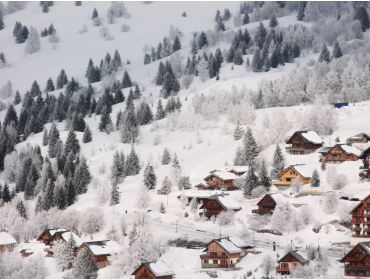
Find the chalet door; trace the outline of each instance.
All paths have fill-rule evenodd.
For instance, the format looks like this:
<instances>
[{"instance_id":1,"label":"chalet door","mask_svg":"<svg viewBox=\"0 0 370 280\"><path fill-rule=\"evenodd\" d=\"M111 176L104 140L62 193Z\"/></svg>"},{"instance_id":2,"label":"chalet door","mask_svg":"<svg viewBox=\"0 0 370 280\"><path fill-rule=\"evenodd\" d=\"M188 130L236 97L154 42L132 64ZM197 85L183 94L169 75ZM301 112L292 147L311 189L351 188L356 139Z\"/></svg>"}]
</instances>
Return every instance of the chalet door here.
<instances>
[{"instance_id":1,"label":"chalet door","mask_svg":"<svg viewBox=\"0 0 370 280\"><path fill-rule=\"evenodd\" d=\"M227 267L227 260L221 260L221 262L220 266L223 267Z\"/></svg>"}]
</instances>

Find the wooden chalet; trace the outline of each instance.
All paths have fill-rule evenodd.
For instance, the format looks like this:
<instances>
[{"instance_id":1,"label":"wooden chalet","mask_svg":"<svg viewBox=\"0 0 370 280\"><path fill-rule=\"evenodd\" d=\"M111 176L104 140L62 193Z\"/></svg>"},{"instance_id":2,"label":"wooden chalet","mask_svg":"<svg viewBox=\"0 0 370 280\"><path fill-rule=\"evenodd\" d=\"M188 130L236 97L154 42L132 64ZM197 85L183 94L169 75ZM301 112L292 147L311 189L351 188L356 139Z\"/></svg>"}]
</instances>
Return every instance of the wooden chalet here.
<instances>
[{"instance_id":1,"label":"wooden chalet","mask_svg":"<svg viewBox=\"0 0 370 280\"><path fill-rule=\"evenodd\" d=\"M344 276L352 276L357 278L362 277L370 277L370 242L360 242L345 255L340 261L340 262L344 263Z\"/></svg>"},{"instance_id":2,"label":"wooden chalet","mask_svg":"<svg viewBox=\"0 0 370 280\"><path fill-rule=\"evenodd\" d=\"M360 167L361 171L360 170L359 177L362 179L370 179L370 148L367 148L367 149L363 151L359 157L363 162L363 166Z\"/></svg>"},{"instance_id":3,"label":"wooden chalet","mask_svg":"<svg viewBox=\"0 0 370 280\"><path fill-rule=\"evenodd\" d=\"M285 275L290 274L290 271L294 268L300 265L304 265L308 263L309 261L307 260L295 250L292 250L285 255L279 260L278 261L278 265L276 269L277 273Z\"/></svg>"},{"instance_id":4,"label":"wooden chalet","mask_svg":"<svg viewBox=\"0 0 370 280\"><path fill-rule=\"evenodd\" d=\"M273 180L272 183L273 184L277 186L289 186L293 183L291 182L297 178L298 178L300 182L304 185L310 183L311 179L311 175L312 171L309 169L307 165L303 164L294 164L296 165L291 165L287 166L284 170L282 170L278 176L278 180Z\"/></svg>"},{"instance_id":5,"label":"wooden chalet","mask_svg":"<svg viewBox=\"0 0 370 280\"><path fill-rule=\"evenodd\" d=\"M323 141L321 137L314 131L296 131L286 142L287 145L286 150L288 153L295 154L307 154L312 153L323 146Z\"/></svg>"},{"instance_id":6,"label":"wooden chalet","mask_svg":"<svg viewBox=\"0 0 370 280\"><path fill-rule=\"evenodd\" d=\"M368 134L364 133L360 133L346 139L346 143L349 145L356 144L366 143L370 141L370 136Z\"/></svg>"},{"instance_id":7,"label":"wooden chalet","mask_svg":"<svg viewBox=\"0 0 370 280\"><path fill-rule=\"evenodd\" d=\"M47 229L42 232L37 239L37 241L39 241L45 244L45 245L49 245L52 246L53 239L55 234L59 232L67 232L67 230L63 229L53 228L55 229Z\"/></svg>"},{"instance_id":8,"label":"wooden chalet","mask_svg":"<svg viewBox=\"0 0 370 280\"><path fill-rule=\"evenodd\" d=\"M323 147L317 151L321 154L320 161L323 161L327 163L340 163L346 161L357 161L361 153L361 151L355 147L344 144L337 144L331 147Z\"/></svg>"},{"instance_id":9,"label":"wooden chalet","mask_svg":"<svg viewBox=\"0 0 370 280\"><path fill-rule=\"evenodd\" d=\"M3 231L4 232L0 232L0 254L4 253L5 252L12 252L17 242L14 237L9 234L8 233Z\"/></svg>"},{"instance_id":10,"label":"wooden chalet","mask_svg":"<svg viewBox=\"0 0 370 280\"><path fill-rule=\"evenodd\" d=\"M156 261L158 262L144 262L131 274L134 275L135 279L173 279L175 274L174 273L165 263L161 261Z\"/></svg>"},{"instance_id":11,"label":"wooden chalet","mask_svg":"<svg viewBox=\"0 0 370 280\"><path fill-rule=\"evenodd\" d=\"M76 246L80 245L80 237L72 232L70 231L59 231L55 233L52 240L52 243L59 241L66 242L72 237L75 241L76 242Z\"/></svg>"},{"instance_id":12,"label":"wooden chalet","mask_svg":"<svg viewBox=\"0 0 370 280\"><path fill-rule=\"evenodd\" d=\"M352 216L351 225L352 223L352 237L359 238L370 238L370 227L367 225L370 224L370 195L369 195L361 201L350 213Z\"/></svg>"},{"instance_id":13,"label":"wooden chalet","mask_svg":"<svg viewBox=\"0 0 370 280\"><path fill-rule=\"evenodd\" d=\"M244 175L248 170L248 166L229 166L215 169L211 171L209 175L204 178L205 183L196 184L195 188L202 190L224 190L231 191L237 189L233 181Z\"/></svg>"},{"instance_id":14,"label":"wooden chalet","mask_svg":"<svg viewBox=\"0 0 370 280\"><path fill-rule=\"evenodd\" d=\"M235 267L235 264L240 261L240 260L243 255L243 250L244 249L240 248L227 238L222 238L218 239L215 239L210 242L205 250L206 254L200 255L201 261L201 268L230 268Z\"/></svg>"},{"instance_id":15,"label":"wooden chalet","mask_svg":"<svg viewBox=\"0 0 370 280\"><path fill-rule=\"evenodd\" d=\"M258 209L253 209L252 212L253 213L261 215L268 214L272 214L277 204L272 195L268 194L267 194L257 203Z\"/></svg>"},{"instance_id":16,"label":"wooden chalet","mask_svg":"<svg viewBox=\"0 0 370 280\"><path fill-rule=\"evenodd\" d=\"M27 257L33 254L34 253L32 249L31 249L23 248L25 249L21 249L19 252L22 256L23 257Z\"/></svg>"},{"instance_id":17,"label":"wooden chalet","mask_svg":"<svg viewBox=\"0 0 370 280\"><path fill-rule=\"evenodd\" d=\"M98 267L101 268L105 267L109 265L108 257L112 255L113 254L118 253L120 246L119 244L114 241L108 240L102 240L98 241L93 241L83 242L79 247L76 252L76 256L77 255L82 251L80 250L87 250Z\"/></svg>"},{"instance_id":18,"label":"wooden chalet","mask_svg":"<svg viewBox=\"0 0 370 280\"><path fill-rule=\"evenodd\" d=\"M241 210L241 207L231 198L226 195L212 195L205 200L199 209L203 209L203 212L200 214L209 218L213 216L217 216L223 211L236 211L234 212Z\"/></svg>"}]
</instances>

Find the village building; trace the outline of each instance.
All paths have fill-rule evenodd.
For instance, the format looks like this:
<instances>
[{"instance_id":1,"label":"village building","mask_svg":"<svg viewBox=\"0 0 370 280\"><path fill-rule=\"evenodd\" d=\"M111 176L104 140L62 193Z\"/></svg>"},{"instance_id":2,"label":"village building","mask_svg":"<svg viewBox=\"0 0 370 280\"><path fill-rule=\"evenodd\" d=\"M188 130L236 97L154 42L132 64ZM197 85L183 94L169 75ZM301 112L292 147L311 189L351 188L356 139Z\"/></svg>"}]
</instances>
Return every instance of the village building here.
<instances>
[{"instance_id":1,"label":"village building","mask_svg":"<svg viewBox=\"0 0 370 280\"><path fill-rule=\"evenodd\" d=\"M361 179L370 179L370 148L368 148L362 152L359 157L363 162L363 166L360 167L361 171L360 171L359 175Z\"/></svg>"},{"instance_id":2,"label":"village building","mask_svg":"<svg viewBox=\"0 0 370 280\"><path fill-rule=\"evenodd\" d=\"M67 242L70 238L72 236L76 243L76 247L77 246L81 245L80 237L74 233L70 231L59 231L55 233L52 240L52 243L54 243L58 241Z\"/></svg>"},{"instance_id":3,"label":"village building","mask_svg":"<svg viewBox=\"0 0 370 280\"><path fill-rule=\"evenodd\" d=\"M230 196L226 195L212 195L205 200L199 209L203 209L203 211L201 214L208 218L212 218L210 217L215 216L217 217L221 212L226 211L232 211L236 212L240 210L241 210L241 208Z\"/></svg>"},{"instance_id":4,"label":"village building","mask_svg":"<svg viewBox=\"0 0 370 280\"><path fill-rule=\"evenodd\" d=\"M253 209L252 212L253 213L261 215L268 214L272 214L277 204L271 194L267 194L257 203L258 209Z\"/></svg>"},{"instance_id":5,"label":"village building","mask_svg":"<svg viewBox=\"0 0 370 280\"><path fill-rule=\"evenodd\" d=\"M42 232L37 239L37 241L39 241L45 244L45 245L49 245L52 246L53 239L55 234L61 232L68 232L68 230L56 228L52 228L54 229L47 229Z\"/></svg>"},{"instance_id":6,"label":"village building","mask_svg":"<svg viewBox=\"0 0 370 280\"><path fill-rule=\"evenodd\" d=\"M340 262L344 263L344 276L352 276L357 278L362 277L370 277L370 242L360 242L345 255L340 261Z\"/></svg>"},{"instance_id":7,"label":"village building","mask_svg":"<svg viewBox=\"0 0 370 280\"><path fill-rule=\"evenodd\" d=\"M272 180L272 184L278 186L290 186L294 180L298 179L302 185L309 184L311 180L311 176L312 172L311 168L304 164L297 164L293 165L290 165L283 169L278 175L278 180Z\"/></svg>"},{"instance_id":8,"label":"village building","mask_svg":"<svg viewBox=\"0 0 370 280\"><path fill-rule=\"evenodd\" d=\"M278 265L276 269L277 273L285 275L290 274L291 270L295 268L300 265L303 265L308 264L309 261L307 260L295 250L292 250L285 255L279 260L278 261Z\"/></svg>"},{"instance_id":9,"label":"village building","mask_svg":"<svg viewBox=\"0 0 370 280\"><path fill-rule=\"evenodd\" d=\"M248 166L226 166L228 167L217 168L211 171L209 175L204 178L205 183L200 183L195 186L198 190L225 190L229 191L236 190L237 188L235 181L243 176L248 170Z\"/></svg>"},{"instance_id":10,"label":"village building","mask_svg":"<svg viewBox=\"0 0 370 280\"><path fill-rule=\"evenodd\" d=\"M346 139L346 143L349 145L355 144L359 144L366 143L370 141L370 135L369 135L365 133L360 133Z\"/></svg>"},{"instance_id":11,"label":"village building","mask_svg":"<svg viewBox=\"0 0 370 280\"><path fill-rule=\"evenodd\" d=\"M340 163L346 161L357 161L361 153L361 151L355 147L344 144L337 144L331 147L323 147L317 151L321 154L320 159L321 162L332 163Z\"/></svg>"},{"instance_id":12,"label":"village building","mask_svg":"<svg viewBox=\"0 0 370 280\"><path fill-rule=\"evenodd\" d=\"M24 248L23 250L22 248L19 252L22 256L23 257L27 257L33 254L34 253L32 249Z\"/></svg>"},{"instance_id":13,"label":"village building","mask_svg":"<svg viewBox=\"0 0 370 280\"><path fill-rule=\"evenodd\" d=\"M245 254L245 250L251 247L238 237L231 237L225 238L215 239L210 242L205 250L206 254L200 255L202 268L231 268L235 266Z\"/></svg>"},{"instance_id":14,"label":"village building","mask_svg":"<svg viewBox=\"0 0 370 280\"><path fill-rule=\"evenodd\" d=\"M101 268L105 267L109 265L108 257L119 252L120 246L117 242L109 240L100 240L98 241L93 241L83 242L79 247L77 250L76 254L78 255L81 250L86 249L93 259L98 267Z\"/></svg>"},{"instance_id":15,"label":"village building","mask_svg":"<svg viewBox=\"0 0 370 280\"><path fill-rule=\"evenodd\" d=\"M288 153L295 154L307 154L312 153L323 146L323 141L321 137L314 131L296 131L286 142L287 145L286 150Z\"/></svg>"},{"instance_id":16,"label":"village building","mask_svg":"<svg viewBox=\"0 0 370 280\"><path fill-rule=\"evenodd\" d=\"M5 252L12 252L14 248L17 243L16 239L8 233L3 231L1 232L0 233L0 254L1 254Z\"/></svg>"},{"instance_id":17,"label":"village building","mask_svg":"<svg viewBox=\"0 0 370 280\"><path fill-rule=\"evenodd\" d=\"M183 199L185 200L185 204L188 205L195 199L197 204L202 205L205 201L207 199L211 196L216 194L219 195L224 194L224 192L222 191L209 191L205 190L189 189L190 190L185 190L182 194L178 196L179 199Z\"/></svg>"},{"instance_id":18,"label":"village building","mask_svg":"<svg viewBox=\"0 0 370 280\"><path fill-rule=\"evenodd\" d=\"M366 241L370 241L370 227L368 227L368 224L370 224L370 195L369 195L363 199L350 213L352 216L351 222L352 226L352 237L355 238L368 238L368 240L363 240ZM357 241L353 241L351 242L355 242Z\"/></svg>"},{"instance_id":19,"label":"village building","mask_svg":"<svg viewBox=\"0 0 370 280\"><path fill-rule=\"evenodd\" d=\"M162 261L159 261L155 262L144 262L131 274L134 275L135 279L170 279L174 278L174 272Z\"/></svg>"}]
</instances>

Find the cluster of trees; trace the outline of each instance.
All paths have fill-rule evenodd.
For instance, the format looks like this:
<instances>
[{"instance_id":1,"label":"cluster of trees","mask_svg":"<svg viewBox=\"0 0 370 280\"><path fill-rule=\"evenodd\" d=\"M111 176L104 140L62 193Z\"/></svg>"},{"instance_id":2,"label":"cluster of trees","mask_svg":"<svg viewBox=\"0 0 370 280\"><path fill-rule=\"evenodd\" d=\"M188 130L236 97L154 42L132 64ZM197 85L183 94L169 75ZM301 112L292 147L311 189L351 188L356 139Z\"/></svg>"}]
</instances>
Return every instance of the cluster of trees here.
<instances>
[{"instance_id":1,"label":"cluster of trees","mask_svg":"<svg viewBox=\"0 0 370 280\"><path fill-rule=\"evenodd\" d=\"M101 59L100 64L99 66L95 66L93 60L91 59L89 60L85 75L89 82L89 83L93 83L101 81L103 77L110 75L114 72L116 72L122 68L122 60L118 50L115 50L114 54L113 55L113 59L109 53L107 53L104 59Z\"/></svg>"},{"instance_id":2,"label":"cluster of trees","mask_svg":"<svg viewBox=\"0 0 370 280\"><path fill-rule=\"evenodd\" d=\"M42 11L43 13L47 13L49 12L49 8L54 5L54 2L52 1L40 1L40 6L42 7Z\"/></svg>"},{"instance_id":3,"label":"cluster of trees","mask_svg":"<svg viewBox=\"0 0 370 280\"><path fill-rule=\"evenodd\" d=\"M4 184L4 186L3 187L0 183L0 207L3 203L7 203L11 201L15 196L16 195L14 190L11 191L8 185L9 184Z\"/></svg>"},{"instance_id":4,"label":"cluster of trees","mask_svg":"<svg viewBox=\"0 0 370 280\"><path fill-rule=\"evenodd\" d=\"M225 27L224 23L225 21L229 21L231 17L231 13L230 13L229 9L225 8L222 16L221 17L221 12L218 10L216 11L215 20L216 25L215 26L216 31L225 31Z\"/></svg>"},{"instance_id":5,"label":"cluster of trees","mask_svg":"<svg viewBox=\"0 0 370 280\"><path fill-rule=\"evenodd\" d=\"M54 24L50 24L50 26L41 31L40 35L42 36L40 37L46 37L51 35L55 33L56 31L56 30L53 25Z\"/></svg>"},{"instance_id":6,"label":"cluster of trees","mask_svg":"<svg viewBox=\"0 0 370 280\"><path fill-rule=\"evenodd\" d=\"M336 59L342 57L343 55L341 48L337 40L334 44L332 53L331 55L325 43L324 43L321 50L319 57L319 62L325 62L329 63L332 59Z\"/></svg>"},{"instance_id":7,"label":"cluster of trees","mask_svg":"<svg viewBox=\"0 0 370 280\"><path fill-rule=\"evenodd\" d=\"M161 91L163 98L167 98L172 95L176 95L180 89L180 85L174 73L170 63L167 60L165 64L161 61L158 68L157 74L155 80L156 85L161 85L162 87Z\"/></svg>"},{"instance_id":8,"label":"cluster of trees","mask_svg":"<svg viewBox=\"0 0 370 280\"><path fill-rule=\"evenodd\" d=\"M167 37L164 37L162 42L159 43L156 49L152 48L150 53L145 53L144 58L144 63L145 65L155 61L169 56L175 52L181 49L182 47L180 40L181 33L177 35L176 34L173 40Z\"/></svg>"},{"instance_id":9,"label":"cluster of trees","mask_svg":"<svg viewBox=\"0 0 370 280\"><path fill-rule=\"evenodd\" d=\"M29 35L29 31L26 25L23 26L18 20L15 24L13 31L13 35L16 39L15 40L17 44L19 44L23 43L27 40Z\"/></svg>"}]
</instances>

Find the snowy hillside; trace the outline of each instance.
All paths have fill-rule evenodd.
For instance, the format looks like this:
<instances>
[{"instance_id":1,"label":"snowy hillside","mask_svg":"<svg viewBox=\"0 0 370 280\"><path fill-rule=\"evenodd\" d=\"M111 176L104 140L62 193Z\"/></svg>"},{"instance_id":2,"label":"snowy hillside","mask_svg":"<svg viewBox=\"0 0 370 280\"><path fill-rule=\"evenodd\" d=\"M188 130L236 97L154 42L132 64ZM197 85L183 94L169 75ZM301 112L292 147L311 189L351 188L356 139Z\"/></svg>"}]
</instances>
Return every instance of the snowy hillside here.
<instances>
[{"instance_id":1,"label":"snowy hillside","mask_svg":"<svg viewBox=\"0 0 370 280\"><path fill-rule=\"evenodd\" d=\"M369 8L365 3L333 2L152 2L10 2L0 2L0 278L127 278L146 269L155 276L171 275L177 278L283 278L277 269L286 253L302 255L297 268L290 268L291 278L344 278L344 264L338 261L359 242L368 240L352 221L351 210L370 194L368 180L360 177L359 173L370 175L366 161L370 139L370 101ZM223 255L213 260L211 241L218 238ZM264 214L263 204L266 195L276 204ZM234 263L234 253L241 254Z\"/></svg>"}]
</instances>

